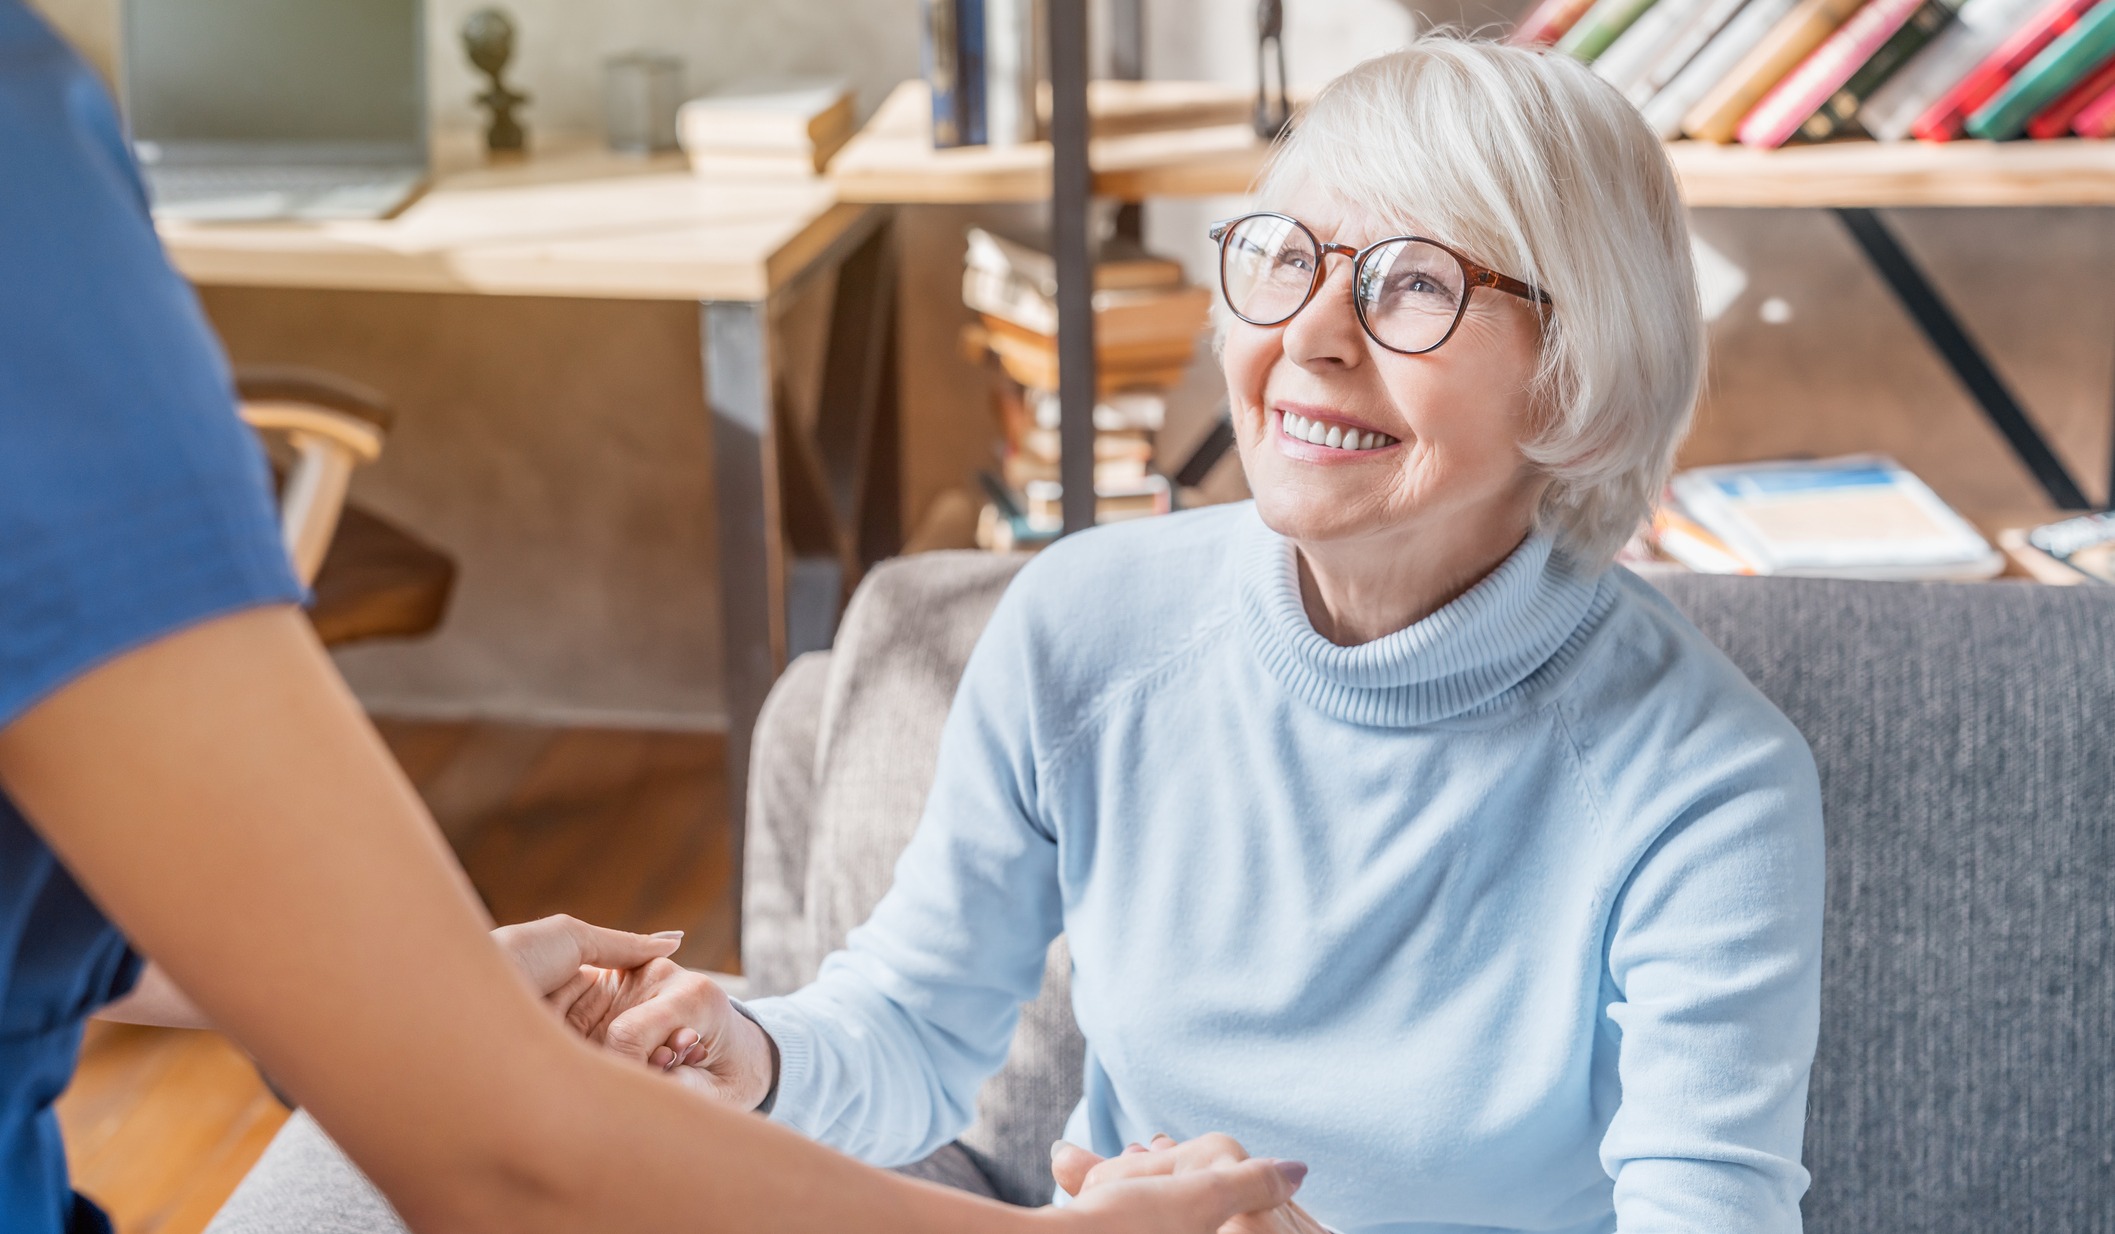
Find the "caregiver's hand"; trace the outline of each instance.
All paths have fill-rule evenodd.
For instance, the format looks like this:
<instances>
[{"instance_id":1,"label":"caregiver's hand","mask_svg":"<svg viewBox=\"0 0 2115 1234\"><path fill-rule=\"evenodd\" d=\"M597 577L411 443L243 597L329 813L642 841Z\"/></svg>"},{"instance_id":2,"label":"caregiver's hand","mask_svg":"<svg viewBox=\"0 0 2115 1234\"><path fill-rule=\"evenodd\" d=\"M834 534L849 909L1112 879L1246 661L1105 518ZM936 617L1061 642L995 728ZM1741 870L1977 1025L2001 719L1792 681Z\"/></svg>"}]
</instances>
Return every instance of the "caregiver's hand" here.
<instances>
[{"instance_id":1,"label":"caregiver's hand","mask_svg":"<svg viewBox=\"0 0 2115 1234\"><path fill-rule=\"evenodd\" d=\"M770 1091L778 1069L776 1046L762 1029L734 1009L726 991L704 974L687 970L663 958L626 970L582 968L575 980L552 995L550 1001L564 1007L568 1025L617 1054L665 1072L703 1094L746 1111L758 1108Z\"/></svg>"},{"instance_id":2,"label":"caregiver's hand","mask_svg":"<svg viewBox=\"0 0 2115 1234\"><path fill-rule=\"evenodd\" d=\"M1150 1146L1132 1145L1123 1154L1105 1159L1080 1146L1062 1140L1053 1145L1052 1167L1054 1180L1068 1194L1087 1202L1103 1189L1146 1178L1227 1169L1249 1161L1245 1148L1229 1136L1213 1132L1179 1144L1167 1135L1155 1136ZM1220 1229L1220 1234L1329 1234L1325 1228L1290 1199L1282 1204L1231 1218ZM1277 1162L1296 1188L1307 1169L1298 1162Z\"/></svg>"},{"instance_id":3,"label":"caregiver's hand","mask_svg":"<svg viewBox=\"0 0 2115 1234\"><path fill-rule=\"evenodd\" d=\"M626 970L669 956L681 945L681 931L642 935L595 926L562 914L495 929L490 934L530 983L535 993L562 1012L569 1010L573 997L560 998L574 987L586 987L582 966Z\"/></svg>"}]
</instances>

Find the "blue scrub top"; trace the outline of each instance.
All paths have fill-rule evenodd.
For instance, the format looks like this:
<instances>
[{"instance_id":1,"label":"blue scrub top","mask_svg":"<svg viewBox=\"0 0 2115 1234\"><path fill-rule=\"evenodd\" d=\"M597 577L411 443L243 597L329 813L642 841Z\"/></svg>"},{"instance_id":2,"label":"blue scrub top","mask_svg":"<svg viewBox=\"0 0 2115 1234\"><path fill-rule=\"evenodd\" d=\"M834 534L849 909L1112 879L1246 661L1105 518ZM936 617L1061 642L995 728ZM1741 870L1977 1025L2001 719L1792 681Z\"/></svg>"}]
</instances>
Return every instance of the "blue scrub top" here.
<instances>
[{"instance_id":1,"label":"blue scrub top","mask_svg":"<svg viewBox=\"0 0 2115 1234\"><path fill-rule=\"evenodd\" d=\"M227 367L189 286L170 268L153 231L141 183L111 101L91 71L17 0L0 0L0 729L70 680L115 656L218 614L302 597L279 540L261 449L237 417ZM52 1103L70 1080L87 1015L132 987L142 963L0 788L0 1234L50 1234L106 1228L99 1213L71 1193Z\"/></svg>"}]
</instances>

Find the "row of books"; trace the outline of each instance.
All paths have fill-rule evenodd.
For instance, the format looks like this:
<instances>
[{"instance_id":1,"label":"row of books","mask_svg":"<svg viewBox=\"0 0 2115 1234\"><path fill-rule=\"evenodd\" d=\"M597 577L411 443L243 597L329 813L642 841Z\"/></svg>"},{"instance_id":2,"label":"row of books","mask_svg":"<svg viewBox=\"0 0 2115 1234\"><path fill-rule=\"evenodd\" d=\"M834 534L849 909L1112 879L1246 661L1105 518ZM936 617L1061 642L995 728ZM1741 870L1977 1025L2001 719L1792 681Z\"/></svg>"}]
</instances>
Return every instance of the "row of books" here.
<instances>
[{"instance_id":1,"label":"row of books","mask_svg":"<svg viewBox=\"0 0 2115 1234\"><path fill-rule=\"evenodd\" d=\"M2115 136L2115 0L1644 0L1542 0L1510 35L1519 44L1549 44L1583 60L1631 99L1661 136L1766 148L1859 133L1885 141Z\"/></svg>"},{"instance_id":2,"label":"row of books","mask_svg":"<svg viewBox=\"0 0 2115 1234\"><path fill-rule=\"evenodd\" d=\"M931 93L933 142L936 147L980 146L1007 147L1035 140L1038 134L1038 58L1041 0L922 0L922 65Z\"/></svg>"},{"instance_id":3,"label":"row of books","mask_svg":"<svg viewBox=\"0 0 2115 1234\"><path fill-rule=\"evenodd\" d=\"M967 229L962 294L977 320L965 333L965 349L988 368L999 435L998 466L980 476L986 502L978 526L978 544L1001 552L1053 539L1062 526L1055 264L1048 253L1029 244L975 227ZM1098 391L1093 416L1097 522L1166 513L1174 503L1173 487L1156 466L1157 437L1165 419L1165 391L1183 378L1209 313L1210 291L1187 283L1181 265L1172 259L1111 244L1096 264L1093 297Z\"/></svg>"},{"instance_id":4,"label":"row of books","mask_svg":"<svg viewBox=\"0 0 2115 1234\"><path fill-rule=\"evenodd\" d=\"M852 136L855 118L854 95L847 81L833 78L781 78L746 81L686 102L677 112L678 139L696 173L713 177L812 177L821 173L831 156Z\"/></svg>"}]
</instances>

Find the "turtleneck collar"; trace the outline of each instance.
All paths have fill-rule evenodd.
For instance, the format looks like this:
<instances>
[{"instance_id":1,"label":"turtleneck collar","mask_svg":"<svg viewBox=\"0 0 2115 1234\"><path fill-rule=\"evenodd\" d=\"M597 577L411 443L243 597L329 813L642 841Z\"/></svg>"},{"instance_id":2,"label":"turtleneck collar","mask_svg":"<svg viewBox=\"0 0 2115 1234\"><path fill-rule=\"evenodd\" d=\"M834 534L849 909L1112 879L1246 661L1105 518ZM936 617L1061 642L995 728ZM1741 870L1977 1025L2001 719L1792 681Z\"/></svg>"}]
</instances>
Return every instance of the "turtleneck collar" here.
<instances>
[{"instance_id":1,"label":"turtleneck collar","mask_svg":"<svg viewBox=\"0 0 2115 1234\"><path fill-rule=\"evenodd\" d=\"M1370 642L1349 647L1333 644L1313 629L1301 597L1293 544L1268 528L1251 505L1242 533L1240 600L1245 625L1261 659L1288 692L1329 715L1348 722L1383 727L1409 727L1485 711L1552 661L1568 658L1615 595L1598 576L1576 574L1545 533L1530 534L1495 570L1445 606L1402 630Z\"/></svg>"}]
</instances>

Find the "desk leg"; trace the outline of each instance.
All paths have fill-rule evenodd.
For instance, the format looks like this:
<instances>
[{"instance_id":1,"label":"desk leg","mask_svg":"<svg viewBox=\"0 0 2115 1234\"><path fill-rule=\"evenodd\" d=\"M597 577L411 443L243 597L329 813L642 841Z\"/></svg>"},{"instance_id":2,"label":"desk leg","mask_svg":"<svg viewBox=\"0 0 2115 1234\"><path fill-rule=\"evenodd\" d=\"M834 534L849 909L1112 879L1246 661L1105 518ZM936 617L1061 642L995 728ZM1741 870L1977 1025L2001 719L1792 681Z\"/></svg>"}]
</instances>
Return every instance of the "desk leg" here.
<instances>
[{"instance_id":1,"label":"desk leg","mask_svg":"<svg viewBox=\"0 0 2115 1234\"><path fill-rule=\"evenodd\" d=\"M1834 212L1928 340L2058 508L2069 510L2088 508L2090 503L2008 388L1877 212L1869 208L1837 207Z\"/></svg>"},{"instance_id":2,"label":"desk leg","mask_svg":"<svg viewBox=\"0 0 2115 1234\"><path fill-rule=\"evenodd\" d=\"M739 899L752 730L766 695L786 662L785 615L786 575L774 402L775 386L769 306L763 302L707 302L701 307L706 394L712 420L714 501L717 518L727 714L726 773L731 841L732 885Z\"/></svg>"}]
</instances>

